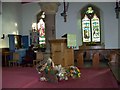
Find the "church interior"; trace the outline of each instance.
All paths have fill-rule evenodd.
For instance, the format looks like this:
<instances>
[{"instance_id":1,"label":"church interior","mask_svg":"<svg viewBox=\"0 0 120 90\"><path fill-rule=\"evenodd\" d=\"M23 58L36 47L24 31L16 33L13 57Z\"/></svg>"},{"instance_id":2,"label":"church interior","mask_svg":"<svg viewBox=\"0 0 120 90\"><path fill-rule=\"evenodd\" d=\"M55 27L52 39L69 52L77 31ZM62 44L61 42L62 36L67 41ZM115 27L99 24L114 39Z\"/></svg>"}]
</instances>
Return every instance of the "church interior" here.
<instances>
[{"instance_id":1,"label":"church interior","mask_svg":"<svg viewBox=\"0 0 120 90\"><path fill-rule=\"evenodd\" d=\"M68 2L64 0L61 2L26 2L23 0L23 2L10 2L4 1L0 2L0 34L0 44L1 66L1 71L0 69L1 74L0 81L1 85L0 85L3 89L8 88L69 88L112 88L116 89L120 88L120 41L119 43L120 34L119 36L120 30L120 1L112 2ZM74 70L78 70L79 72L76 80L73 74L68 75L68 68ZM50 70L55 73L50 76L49 69L45 68L50 66ZM75 80L70 79L72 78ZM62 74L62 76L59 75Z\"/></svg>"}]
</instances>

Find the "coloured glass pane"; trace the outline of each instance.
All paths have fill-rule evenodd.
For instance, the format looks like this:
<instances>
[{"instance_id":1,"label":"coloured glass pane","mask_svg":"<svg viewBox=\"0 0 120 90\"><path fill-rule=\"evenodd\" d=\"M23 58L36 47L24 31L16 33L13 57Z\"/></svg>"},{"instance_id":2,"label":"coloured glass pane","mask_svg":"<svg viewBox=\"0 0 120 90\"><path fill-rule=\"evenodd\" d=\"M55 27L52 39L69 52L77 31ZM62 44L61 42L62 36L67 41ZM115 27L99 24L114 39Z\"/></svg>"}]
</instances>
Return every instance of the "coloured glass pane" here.
<instances>
[{"instance_id":1,"label":"coloured glass pane","mask_svg":"<svg viewBox=\"0 0 120 90\"><path fill-rule=\"evenodd\" d=\"M41 48L45 48L45 43L46 45L45 38L45 23L42 18L41 20L40 18L38 25L39 38L39 43Z\"/></svg>"},{"instance_id":2,"label":"coloured glass pane","mask_svg":"<svg viewBox=\"0 0 120 90\"><path fill-rule=\"evenodd\" d=\"M96 15L95 13L93 17L91 20L92 32L92 42L100 42L100 26L99 19Z\"/></svg>"},{"instance_id":3,"label":"coloured glass pane","mask_svg":"<svg viewBox=\"0 0 120 90\"><path fill-rule=\"evenodd\" d=\"M86 14L82 20L82 29L83 35L82 33L83 37L83 42L91 42L91 38L90 25L90 20L87 16Z\"/></svg>"},{"instance_id":4,"label":"coloured glass pane","mask_svg":"<svg viewBox=\"0 0 120 90\"><path fill-rule=\"evenodd\" d=\"M94 12L95 11L91 8L93 7L88 7L88 10L85 12L88 14L90 14Z\"/></svg>"}]
</instances>

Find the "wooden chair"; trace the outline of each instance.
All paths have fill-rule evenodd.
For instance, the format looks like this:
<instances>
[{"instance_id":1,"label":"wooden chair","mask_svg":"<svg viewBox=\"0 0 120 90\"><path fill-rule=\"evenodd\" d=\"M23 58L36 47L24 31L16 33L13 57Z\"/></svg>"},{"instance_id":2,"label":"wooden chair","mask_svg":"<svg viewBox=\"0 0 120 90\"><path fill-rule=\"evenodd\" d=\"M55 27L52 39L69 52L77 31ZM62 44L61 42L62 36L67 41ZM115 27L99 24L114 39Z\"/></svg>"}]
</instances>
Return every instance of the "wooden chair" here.
<instances>
[{"instance_id":1,"label":"wooden chair","mask_svg":"<svg viewBox=\"0 0 120 90\"><path fill-rule=\"evenodd\" d=\"M36 55L36 60L33 60L33 64L34 66L40 62L40 61L44 59L44 56L42 52L37 52Z\"/></svg>"},{"instance_id":2,"label":"wooden chair","mask_svg":"<svg viewBox=\"0 0 120 90\"><path fill-rule=\"evenodd\" d=\"M98 67L99 65L100 57L98 52L97 52L93 54L93 58L92 61L93 67Z\"/></svg>"},{"instance_id":3,"label":"wooden chair","mask_svg":"<svg viewBox=\"0 0 120 90\"><path fill-rule=\"evenodd\" d=\"M19 66L20 65L19 60L19 53L15 52L13 52L13 59L11 60L9 60L9 66L12 66L10 65L15 66Z\"/></svg>"}]
</instances>

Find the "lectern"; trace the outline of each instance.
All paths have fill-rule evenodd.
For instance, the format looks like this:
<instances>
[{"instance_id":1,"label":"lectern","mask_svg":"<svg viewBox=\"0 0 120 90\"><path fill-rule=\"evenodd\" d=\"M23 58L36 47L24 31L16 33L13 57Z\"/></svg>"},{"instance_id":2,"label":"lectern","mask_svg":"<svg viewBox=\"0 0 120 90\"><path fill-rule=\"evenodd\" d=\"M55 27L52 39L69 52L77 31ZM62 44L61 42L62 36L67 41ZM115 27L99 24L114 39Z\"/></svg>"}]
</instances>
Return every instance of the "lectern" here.
<instances>
[{"instance_id":1,"label":"lectern","mask_svg":"<svg viewBox=\"0 0 120 90\"><path fill-rule=\"evenodd\" d=\"M55 40L51 40L49 41L51 46L51 55L52 59L55 64L55 65L59 65L60 64L65 67L69 66L74 65L74 52L73 48L68 48L67 45L67 40L65 39L53 39Z\"/></svg>"}]
</instances>

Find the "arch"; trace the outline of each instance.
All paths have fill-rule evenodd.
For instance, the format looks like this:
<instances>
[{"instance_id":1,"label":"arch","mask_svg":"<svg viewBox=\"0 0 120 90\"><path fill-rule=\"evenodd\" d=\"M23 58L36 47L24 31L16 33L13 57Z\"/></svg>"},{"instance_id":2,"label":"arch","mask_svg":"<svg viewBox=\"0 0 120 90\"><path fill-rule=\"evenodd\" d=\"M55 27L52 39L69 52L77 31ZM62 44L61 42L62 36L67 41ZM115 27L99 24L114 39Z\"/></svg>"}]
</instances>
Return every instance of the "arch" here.
<instances>
[{"instance_id":1,"label":"arch","mask_svg":"<svg viewBox=\"0 0 120 90\"><path fill-rule=\"evenodd\" d=\"M101 15L100 17L101 13L100 15L100 9L94 5L90 4L87 5L80 10L81 20L81 24L82 36L82 40L83 44L87 44L92 45L90 44L94 45L97 44L101 44Z\"/></svg>"},{"instance_id":2,"label":"arch","mask_svg":"<svg viewBox=\"0 0 120 90\"><path fill-rule=\"evenodd\" d=\"M100 9L96 6L92 4L89 4L85 6L80 10L81 14L81 19L85 13L86 10L87 12L88 7L92 7L95 12L96 14L97 12L97 17L98 15L100 19Z\"/></svg>"}]
</instances>

